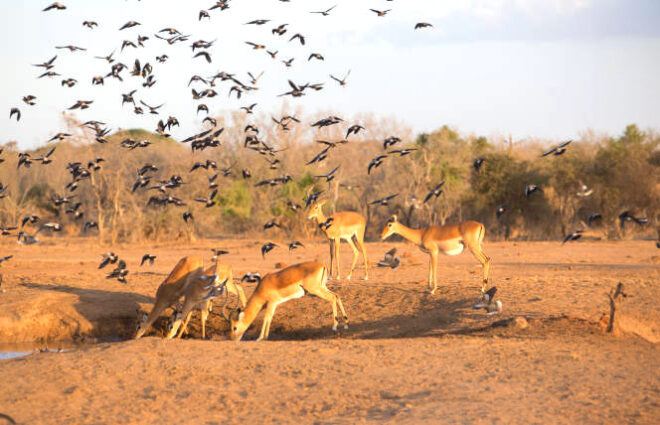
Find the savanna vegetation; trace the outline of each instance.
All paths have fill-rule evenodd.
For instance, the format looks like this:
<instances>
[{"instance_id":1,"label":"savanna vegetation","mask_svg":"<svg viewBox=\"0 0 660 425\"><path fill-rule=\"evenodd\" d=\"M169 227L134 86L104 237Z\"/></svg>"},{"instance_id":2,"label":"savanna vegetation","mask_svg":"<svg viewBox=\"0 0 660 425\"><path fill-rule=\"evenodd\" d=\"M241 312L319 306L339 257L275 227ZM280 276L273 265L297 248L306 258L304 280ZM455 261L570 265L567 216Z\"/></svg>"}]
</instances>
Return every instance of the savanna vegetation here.
<instances>
[{"instance_id":1,"label":"savanna vegetation","mask_svg":"<svg viewBox=\"0 0 660 425\"><path fill-rule=\"evenodd\" d=\"M30 213L63 224L64 234L97 237L103 243L174 240L243 235L275 240L286 237L311 237L317 228L305 218L304 197L320 190L329 210L356 210L368 217L367 239L374 239L391 213L412 226L472 219L486 223L489 238L556 239L579 227L605 238L627 238L653 235L660 222L660 136L631 124L614 137L586 132L562 155L541 157L542 153L561 140L519 140L493 139L462 133L446 125L430 133L415 134L404 124L367 115L348 117L342 123L318 130L308 125L316 120L300 111L295 115L303 121L284 131L266 115L248 120L242 112L218 118L218 126L225 127L220 146L192 152L189 145L140 129L117 131L102 145L71 114L62 118L71 137L29 152L33 158L56 146L51 164L34 163L28 168L17 168L18 150L16 142L5 143L0 170L1 182L7 187L0 202L0 220L4 226L20 225L21 218ZM325 147L314 140L344 140L348 125L361 123L367 130L348 137L349 142L329 150L327 159L317 164L305 164ZM260 129L259 138L279 152L265 155L244 147L245 127L249 121ZM390 155L367 175L369 160L385 152L382 141L390 136L400 137L402 142L388 149L415 148L408 156ZM90 177L78 181L76 189L67 188L73 177L66 164L79 162L91 171ZM138 170L146 164L156 165L149 184L132 191ZM193 200L209 195L209 177L217 173L218 191L210 208ZM148 188L177 174L185 183L164 193ZM150 197L169 195L179 198L184 205L148 205ZM629 221L621 228L618 217L624 210L650 221L645 226ZM293 181L275 186L254 187L259 181L289 174ZM125 149L119 144L127 138L152 142L147 148ZM443 194L424 203L427 192L444 180ZM201 168L190 172L194 162L216 161L218 170ZM368 202L397 193L388 206L373 206ZM75 195L71 202L56 206L52 198ZM340 166L331 182L316 177L336 168ZM525 197L526 184L537 184L542 190ZM265 222L274 219L282 228L262 229ZM600 213L602 218L587 225L588 215ZM478 172L473 165L475 158L485 159ZM195 220L184 222L183 212L191 212ZM66 213L78 202L80 214ZM506 209L498 218L495 211L498 205ZM96 222L99 227L85 228L85 222ZM248 170L252 177L244 178L241 171Z\"/></svg>"}]
</instances>

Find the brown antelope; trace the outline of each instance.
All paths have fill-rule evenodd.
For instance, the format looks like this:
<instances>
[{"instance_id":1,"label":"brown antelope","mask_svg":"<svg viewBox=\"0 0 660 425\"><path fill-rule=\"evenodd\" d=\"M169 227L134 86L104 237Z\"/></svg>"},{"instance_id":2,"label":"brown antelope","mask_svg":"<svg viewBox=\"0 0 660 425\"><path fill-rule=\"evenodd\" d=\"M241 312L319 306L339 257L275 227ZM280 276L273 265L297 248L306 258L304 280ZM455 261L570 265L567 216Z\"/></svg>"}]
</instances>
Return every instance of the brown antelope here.
<instances>
[{"instance_id":1,"label":"brown antelope","mask_svg":"<svg viewBox=\"0 0 660 425\"><path fill-rule=\"evenodd\" d=\"M203 262L202 258L196 257L184 257L177 263L172 271L158 288L156 294L156 300L154 306L149 315L145 314L139 322L136 335L136 339L140 338L158 318L164 310L176 304L184 293L188 283L194 278L202 274L203 270Z\"/></svg>"},{"instance_id":2,"label":"brown antelope","mask_svg":"<svg viewBox=\"0 0 660 425\"><path fill-rule=\"evenodd\" d=\"M212 307L212 300L204 298L209 292L209 285L216 286L226 282L225 290L237 296L242 307L246 306L246 300L244 292L241 286L233 281L232 270L230 265L217 263L204 271L203 275L207 276L211 276L215 275L215 281L211 282L197 277L190 282L185 290L185 297L181 311L177 313L166 338L172 338L176 335L179 339L186 330L188 324L194 310L197 309L201 311L202 339L206 339L205 332L205 324Z\"/></svg>"},{"instance_id":3,"label":"brown antelope","mask_svg":"<svg viewBox=\"0 0 660 425\"><path fill-rule=\"evenodd\" d=\"M459 255L466 246L483 267L483 280L482 291L484 293L488 278L490 259L484 252L481 246L485 232L485 228L483 224L473 221L467 221L460 223L441 226L433 226L417 229L411 229L398 222L397 216L393 215L388 221L381 233L381 239L384 240L393 234L397 234L414 243L424 252L429 254L429 274L428 283L431 294L435 293L437 286L437 260L439 252L446 255Z\"/></svg>"},{"instance_id":4,"label":"brown antelope","mask_svg":"<svg viewBox=\"0 0 660 425\"><path fill-rule=\"evenodd\" d=\"M317 262L305 262L265 275L259 282L254 292L248 301L245 310L238 309L230 315L230 339L235 340L240 340L245 332L265 305L266 310L260 335L258 341L268 339L269 331L273 316L278 305L292 299L303 297L307 293L317 296L331 303L333 312L333 331L337 330L338 323L337 316L337 303L342 313L344 322L344 329L348 329L348 319L341 300L337 295L327 289L326 284L329 270L322 264Z\"/></svg>"},{"instance_id":5,"label":"brown antelope","mask_svg":"<svg viewBox=\"0 0 660 425\"><path fill-rule=\"evenodd\" d=\"M333 271L333 265L336 265L336 271L335 278L340 280L339 253L340 243L343 238L349 244L353 251L354 255L350 270L347 279L350 280L359 256L358 247L363 255L365 274L364 280L368 280L368 263L364 240L366 221L359 213L347 211L334 213L328 219L324 214L322 210L325 201L320 201L312 204L308 215L308 219L316 219L317 224L323 225L321 228L330 242L330 275Z\"/></svg>"}]
</instances>

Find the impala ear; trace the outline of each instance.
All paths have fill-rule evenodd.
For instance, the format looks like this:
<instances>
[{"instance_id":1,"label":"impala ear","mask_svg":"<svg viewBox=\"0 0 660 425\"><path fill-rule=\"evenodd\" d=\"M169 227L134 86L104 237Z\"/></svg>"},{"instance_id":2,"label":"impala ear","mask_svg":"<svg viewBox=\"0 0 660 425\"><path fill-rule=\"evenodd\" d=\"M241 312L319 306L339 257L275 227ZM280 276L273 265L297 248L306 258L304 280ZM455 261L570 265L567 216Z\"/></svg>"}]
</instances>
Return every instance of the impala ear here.
<instances>
[{"instance_id":1,"label":"impala ear","mask_svg":"<svg viewBox=\"0 0 660 425\"><path fill-rule=\"evenodd\" d=\"M392 223L393 222L397 222L398 220L397 215L392 215L388 221L388 222Z\"/></svg>"},{"instance_id":2,"label":"impala ear","mask_svg":"<svg viewBox=\"0 0 660 425\"><path fill-rule=\"evenodd\" d=\"M326 202L326 200L322 200L318 202L317 205L318 207L322 207Z\"/></svg>"},{"instance_id":3,"label":"impala ear","mask_svg":"<svg viewBox=\"0 0 660 425\"><path fill-rule=\"evenodd\" d=\"M242 312L239 312L238 316L238 320L243 320L244 316L245 316L244 312L240 311Z\"/></svg>"}]
</instances>

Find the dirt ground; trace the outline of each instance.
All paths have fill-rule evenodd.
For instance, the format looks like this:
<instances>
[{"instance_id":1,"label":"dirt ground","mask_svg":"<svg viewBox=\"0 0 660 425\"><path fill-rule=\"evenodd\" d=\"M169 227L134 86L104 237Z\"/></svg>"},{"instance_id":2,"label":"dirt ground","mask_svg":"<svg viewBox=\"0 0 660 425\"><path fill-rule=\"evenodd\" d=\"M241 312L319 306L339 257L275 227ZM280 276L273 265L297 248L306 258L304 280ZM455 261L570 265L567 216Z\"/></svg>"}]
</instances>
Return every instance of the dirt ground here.
<instances>
[{"instance_id":1,"label":"dirt ground","mask_svg":"<svg viewBox=\"0 0 660 425\"><path fill-rule=\"evenodd\" d=\"M263 241L237 240L202 241L192 246L173 244L113 247L131 271L127 284L105 279L106 270L96 270L104 249L88 241L59 242L34 246L0 245L1 255L15 255L0 268L4 293L0 293L0 351L66 347L62 352L43 352L0 362L0 414L10 415L17 423L186 423L203 424L301 423L328 424L383 423L411 424L430 423L545 424L558 423L657 424L660 417L660 308L657 300L660 287L660 251L649 241L573 243L563 246L556 242L486 242L485 249L492 258L491 277L505 308L501 314L490 317L471 308L479 295L481 268L470 254L440 258L438 292L431 296L426 290L427 256L408 243L367 243L371 266L370 280L364 282L361 260L353 280L330 281L329 287L341 296L350 318L350 328L333 335L330 304L312 296L280 305L273 320L270 342L253 342L259 332L261 315L240 343L226 340L228 325L215 309L206 328L211 339L200 341L199 313L193 317L191 333L182 340L162 340L165 318L143 340L130 340L135 331L137 309L151 310L155 290L182 255L202 255L210 263L212 246L232 252L221 260L234 266L234 274L275 271L276 263L289 264L310 260L328 261L327 244L311 243L293 253L278 247L262 260L259 248ZM609 311L607 293L621 281L628 295L618 307L614 334L603 333L603 315ZM396 271L373 266L387 250L396 246L403 261ZM146 251L158 256L155 265L139 267L139 260ZM342 272L345 276L353 253L342 245ZM254 285L244 285L249 297Z\"/></svg>"}]
</instances>

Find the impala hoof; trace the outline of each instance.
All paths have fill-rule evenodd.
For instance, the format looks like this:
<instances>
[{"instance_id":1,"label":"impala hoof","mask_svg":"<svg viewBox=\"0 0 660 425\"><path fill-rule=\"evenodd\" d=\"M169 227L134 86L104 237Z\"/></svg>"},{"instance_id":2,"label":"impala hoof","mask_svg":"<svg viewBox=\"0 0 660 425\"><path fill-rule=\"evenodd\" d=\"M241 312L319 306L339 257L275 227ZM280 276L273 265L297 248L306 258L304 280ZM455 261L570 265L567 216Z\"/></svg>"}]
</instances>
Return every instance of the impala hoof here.
<instances>
[{"instance_id":1,"label":"impala hoof","mask_svg":"<svg viewBox=\"0 0 660 425\"><path fill-rule=\"evenodd\" d=\"M344 324L343 329L347 330L348 328L348 324Z\"/></svg>"},{"instance_id":2,"label":"impala hoof","mask_svg":"<svg viewBox=\"0 0 660 425\"><path fill-rule=\"evenodd\" d=\"M348 275L346 278L346 280L351 280L351 275Z\"/></svg>"},{"instance_id":3,"label":"impala hoof","mask_svg":"<svg viewBox=\"0 0 660 425\"><path fill-rule=\"evenodd\" d=\"M365 276L363 280L367 281L368 279L369 281L369 277L367 276Z\"/></svg>"},{"instance_id":4,"label":"impala hoof","mask_svg":"<svg viewBox=\"0 0 660 425\"><path fill-rule=\"evenodd\" d=\"M333 332L337 332L337 326L335 323L332 328Z\"/></svg>"}]
</instances>

